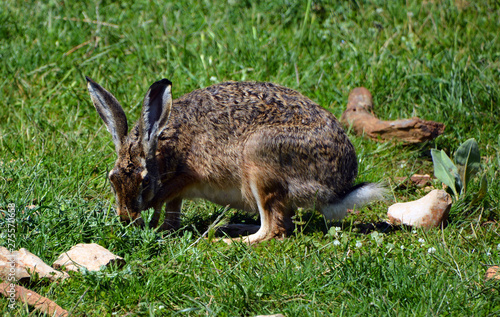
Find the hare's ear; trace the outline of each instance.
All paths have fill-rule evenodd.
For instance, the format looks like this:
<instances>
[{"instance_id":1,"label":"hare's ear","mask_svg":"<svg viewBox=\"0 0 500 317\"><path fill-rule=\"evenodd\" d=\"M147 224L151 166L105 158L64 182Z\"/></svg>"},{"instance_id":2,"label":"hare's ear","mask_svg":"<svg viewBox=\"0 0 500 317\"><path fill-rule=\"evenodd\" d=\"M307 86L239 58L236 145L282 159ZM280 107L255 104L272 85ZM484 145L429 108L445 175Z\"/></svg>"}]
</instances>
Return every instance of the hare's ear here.
<instances>
[{"instance_id":1,"label":"hare's ear","mask_svg":"<svg viewBox=\"0 0 500 317\"><path fill-rule=\"evenodd\" d=\"M144 99L142 112L140 122L139 129L144 151L147 159L154 159L156 150L158 137L162 129L168 120L172 106L171 88L172 84L168 79L163 79L152 84Z\"/></svg>"},{"instance_id":2,"label":"hare's ear","mask_svg":"<svg viewBox=\"0 0 500 317\"><path fill-rule=\"evenodd\" d=\"M98 84L88 77L86 75L86 79L88 84L88 89L93 103L97 111L104 122L109 132L111 133L117 155L123 143L128 131L128 126L126 117L122 107L114 96Z\"/></svg>"}]
</instances>

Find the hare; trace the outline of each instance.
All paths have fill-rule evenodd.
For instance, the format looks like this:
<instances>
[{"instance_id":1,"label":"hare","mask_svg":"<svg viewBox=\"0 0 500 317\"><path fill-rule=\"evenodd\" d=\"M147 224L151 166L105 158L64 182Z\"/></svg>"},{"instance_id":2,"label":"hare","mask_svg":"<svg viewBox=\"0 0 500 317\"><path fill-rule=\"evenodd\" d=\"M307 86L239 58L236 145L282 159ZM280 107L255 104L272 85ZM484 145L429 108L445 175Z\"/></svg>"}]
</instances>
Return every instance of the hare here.
<instances>
[{"instance_id":1,"label":"hare","mask_svg":"<svg viewBox=\"0 0 500 317\"><path fill-rule=\"evenodd\" d=\"M109 177L116 199L118 216L125 222L133 221L143 227L144 222L140 216L142 211L151 208L155 209L149 227L157 227L163 205L166 205L164 221L160 229L178 229L182 199L204 198L215 203L249 211L259 211L261 226L257 232L240 239L249 244L286 236L293 226L291 218L296 208L312 206L321 211L326 218L340 220L346 215L348 208L358 207L384 196L384 187L374 183L353 184L357 171L357 161L354 148L338 121L332 114L301 94L291 89L271 83L251 82L225 82L192 92L172 101L170 80L163 79L152 84L144 99L141 116L137 124L128 133L128 123L122 107L114 96L91 79L86 77L92 102L111 135L118 157Z\"/></svg>"}]
</instances>

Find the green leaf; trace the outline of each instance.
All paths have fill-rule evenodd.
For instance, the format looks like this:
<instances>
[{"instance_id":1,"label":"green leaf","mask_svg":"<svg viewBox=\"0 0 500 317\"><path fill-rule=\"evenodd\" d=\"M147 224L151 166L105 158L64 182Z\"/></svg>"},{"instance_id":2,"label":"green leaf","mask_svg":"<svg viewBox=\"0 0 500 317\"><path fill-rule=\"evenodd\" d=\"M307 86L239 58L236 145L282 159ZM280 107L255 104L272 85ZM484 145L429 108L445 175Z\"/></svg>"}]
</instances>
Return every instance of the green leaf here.
<instances>
[{"instance_id":1,"label":"green leaf","mask_svg":"<svg viewBox=\"0 0 500 317\"><path fill-rule=\"evenodd\" d=\"M487 192L488 185L487 178L487 174L485 171L482 176L480 184L480 188L477 194L473 200L471 202L469 208L472 208L476 203L480 201L486 196Z\"/></svg>"},{"instance_id":2,"label":"green leaf","mask_svg":"<svg viewBox=\"0 0 500 317\"><path fill-rule=\"evenodd\" d=\"M479 200L486 196L488 186L487 177L487 173L485 172L482 177L481 179L480 188L477 196Z\"/></svg>"},{"instance_id":3,"label":"green leaf","mask_svg":"<svg viewBox=\"0 0 500 317\"><path fill-rule=\"evenodd\" d=\"M465 191L467 185L470 180L480 169L480 153L478 145L475 139L471 138L464 142L457 150L455 154L455 161L457 165L459 170L459 174L463 183L463 191Z\"/></svg>"},{"instance_id":4,"label":"green leaf","mask_svg":"<svg viewBox=\"0 0 500 317\"><path fill-rule=\"evenodd\" d=\"M442 149L441 151L433 149L431 149L431 155L433 160L434 166L434 174L436 178L437 178L451 189L456 197L458 198L457 185L461 185L460 177L458 173L458 169L451 160Z\"/></svg>"}]
</instances>

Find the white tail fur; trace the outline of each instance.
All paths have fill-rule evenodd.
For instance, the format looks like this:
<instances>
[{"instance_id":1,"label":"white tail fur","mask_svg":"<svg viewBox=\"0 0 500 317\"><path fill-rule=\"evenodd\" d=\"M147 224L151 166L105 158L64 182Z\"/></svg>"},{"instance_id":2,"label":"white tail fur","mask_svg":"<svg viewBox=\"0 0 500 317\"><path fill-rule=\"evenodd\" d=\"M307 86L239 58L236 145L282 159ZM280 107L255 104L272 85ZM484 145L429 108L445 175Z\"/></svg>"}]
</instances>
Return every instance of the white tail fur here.
<instances>
[{"instance_id":1,"label":"white tail fur","mask_svg":"<svg viewBox=\"0 0 500 317\"><path fill-rule=\"evenodd\" d=\"M352 209L355 207L360 208L365 205L373 201L378 200L384 199L387 189L382 184L378 183L367 183L360 187L356 188L345 196L343 199L336 203L328 205L322 208L321 213L329 220L339 220L343 219L346 215L348 209Z\"/></svg>"}]
</instances>

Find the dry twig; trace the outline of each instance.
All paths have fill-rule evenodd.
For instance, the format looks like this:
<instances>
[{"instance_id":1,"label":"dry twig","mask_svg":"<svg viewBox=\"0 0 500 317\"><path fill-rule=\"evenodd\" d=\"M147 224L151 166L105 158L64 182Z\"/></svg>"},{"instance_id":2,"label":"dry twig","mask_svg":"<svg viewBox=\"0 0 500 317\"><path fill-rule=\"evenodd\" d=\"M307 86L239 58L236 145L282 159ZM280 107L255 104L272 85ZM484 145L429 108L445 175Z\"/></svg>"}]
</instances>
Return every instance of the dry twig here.
<instances>
[{"instance_id":1,"label":"dry twig","mask_svg":"<svg viewBox=\"0 0 500 317\"><path fill-rule=\"evenodd\" d=\"M61 307L51 300L38 294L35 292L18 285L14 285L14 289L15 291L14 296L15 300L20 301L34 307L36 311L37 310L47 314L47 315L52 316L61 317L69 315L68 311L61 308ZM0 293L9 299L11 292L11 284L4 282L0 284Z\"/></svg>"},{"instance_id":2,"label":"dry twig","mask_svg":"<svg viewBox=\"0 0 500 317\"><path fill-rule=\"evenodd\" d=\"M403 119L391 121L386 121L378 119L373 113L373 103L371 94L365 87L359 87L352 90L349 96L347 108L341 117L341 121L344 125L352 127L355 133L360 135L364 134L369 137L375 140L381 141L394 139L408 143L418 143L433 139L444 132L445 125L441 123L432 121L426 121L416 117L408 119Z\"/></svg>"}]
</instances>

